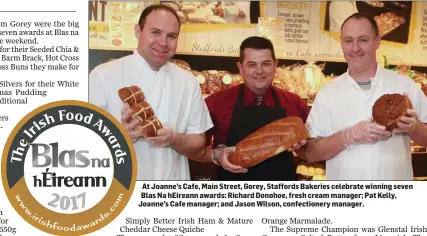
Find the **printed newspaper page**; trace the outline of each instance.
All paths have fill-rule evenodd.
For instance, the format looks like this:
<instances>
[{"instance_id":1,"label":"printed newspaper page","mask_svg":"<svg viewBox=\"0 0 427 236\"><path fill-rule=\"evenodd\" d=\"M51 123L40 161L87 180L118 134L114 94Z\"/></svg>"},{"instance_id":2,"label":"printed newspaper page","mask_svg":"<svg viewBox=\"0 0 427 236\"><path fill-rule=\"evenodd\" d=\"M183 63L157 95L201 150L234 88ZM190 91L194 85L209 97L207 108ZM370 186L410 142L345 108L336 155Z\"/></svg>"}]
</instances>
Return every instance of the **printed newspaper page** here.
<instances>
[{"instance_id":1,"label":"printed newspaper page","mask_svg":"<svg viewBox=\"0 0 427 236\"><path fill-rule=\"evenodd\" d=\"M0 236L14 235L181 236L261 236L290 235L313 236L369 235L376 236L410 236L427 235L427 221L422 214L427 208L425 204L427 171L427 3L420 1L301 2L285 1L52 1L26 1L3 1L0 13L0 145L1 149Z\"/></svg>"}]
</instances>

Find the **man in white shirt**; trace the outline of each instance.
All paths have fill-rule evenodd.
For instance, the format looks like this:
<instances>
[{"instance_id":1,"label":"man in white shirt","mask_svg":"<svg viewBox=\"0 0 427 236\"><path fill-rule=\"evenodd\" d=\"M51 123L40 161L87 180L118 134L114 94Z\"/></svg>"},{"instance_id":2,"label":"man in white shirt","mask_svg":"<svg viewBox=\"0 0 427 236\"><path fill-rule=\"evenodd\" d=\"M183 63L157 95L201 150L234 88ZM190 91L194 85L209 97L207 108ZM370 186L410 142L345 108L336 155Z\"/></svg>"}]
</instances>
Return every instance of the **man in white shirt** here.
<instances>
[{"instance_id":1,"label":"man in white shirt","mask_svg":"<svg viewBox=\"0 0 427 236\"><path fill-rule=\"evenodd\" d=\"M128 132L134 143L134 147L137 155L138 167L137 180L190 180L190 175L187 157L200 155L204 151L206 139L205 132L213 126L207 107L201 94L200 88L196 78L189 72L167 61L173 57L176 51L180 25L179 18L172 8L162 5L153 5L145 8L135 29L135 34L138 39L138 46L133 54L98 66L92 71L89 77L89 101L105 109L120 121ZM118 89L133 85L140 87L144 94L146 100L151 106L155 115L165 127L158 131L158 136L146 139L137 137L139 120L129 121L132 113L129 106L123 104L118 95Z\"/></svg>"},{"instance_id":2,"label":"man in white shirt","mask_svg":"<svg viewBox=\"0 0 427 236\"><path fill-rule=\"evenodd\" d=\"M348 67L348 71L323 87L317 95L306 123L311 137L306 146L296 152L303 158L311 162L326 161L326 174L328 180L414 180L410 143L411 138L415 143L427 147L427 99L422 92L411 79L392 71L380 67L376 60L376 53L381 41L375 21L367 15L356 13L348 18L343 24L341 32L341 44ZM385 130L385 126L380 126L372 121L372 106L380 96L392 93L406 94L413 104L413 109L408 109L408 116L401 117L397 128L391 132Z\"/></svg>"}]
</instances>

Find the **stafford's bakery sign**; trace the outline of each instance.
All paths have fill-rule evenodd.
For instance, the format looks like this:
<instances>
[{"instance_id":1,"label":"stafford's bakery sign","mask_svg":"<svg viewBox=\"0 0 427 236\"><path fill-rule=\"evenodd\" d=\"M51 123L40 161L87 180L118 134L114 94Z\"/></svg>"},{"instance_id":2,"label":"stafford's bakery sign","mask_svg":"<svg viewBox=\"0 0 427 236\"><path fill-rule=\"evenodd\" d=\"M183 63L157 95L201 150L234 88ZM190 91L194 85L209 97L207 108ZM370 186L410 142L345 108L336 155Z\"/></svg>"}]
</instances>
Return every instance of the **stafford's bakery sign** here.
<instances>
[{"instance_id":1,"label":"stafford's bakery sign","mask_svg":"<svg viewBox=\"0 0 427 236\"><path fill-rule=\"evenodd\" d=\"M323 61L344 61L340 41L340 26L347 17L356 12L361 12L372 16L378 25L382 40L379 50L379 54L386 56L389 64L397 64L404 63L421 66L427 65L427 26L427 2L417 1L405 1L399 2L339 1L297 2L273 1L227 2L217 1L211 2L174 1L157 2L173 8L177 13L182 24L177 49L178 54L212 55L219 56L238 56L240 43L248 37L257 35L271 39L274 45L277 57L298 60ZM138 21L141 11L154 2L103 2L91 1L89 9L89 22L90 48L95 49L122 50L133 50L136 46L137 42L134 35L134 26Z\"/></svg>"}]
</instances>

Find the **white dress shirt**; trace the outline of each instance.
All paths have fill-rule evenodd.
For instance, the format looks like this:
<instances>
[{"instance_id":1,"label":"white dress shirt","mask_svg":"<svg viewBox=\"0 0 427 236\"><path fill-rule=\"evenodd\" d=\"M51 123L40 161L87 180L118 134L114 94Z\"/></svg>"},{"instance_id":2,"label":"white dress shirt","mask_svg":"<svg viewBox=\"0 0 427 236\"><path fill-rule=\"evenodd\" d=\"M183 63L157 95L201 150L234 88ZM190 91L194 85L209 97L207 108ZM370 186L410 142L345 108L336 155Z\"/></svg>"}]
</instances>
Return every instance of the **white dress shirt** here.
<instances>
[{"instance_id":1,"label":"white dress shirt","mask_svg":"<svg viewBox=\"0 0 427 236\"><path fill-rule=\"evenodd\" d=\"M120 121L123 104L118 95L118 89L133 85L139 86L142 90L146 100L151 106L155 115L163 125L171 128L178 133L191 134L202 134L213 126L209 112L202 96L197 79L190 73L169 62L164 65L159 71L153 71L135 49L133 54L98 66L92 71L89 77L89 102L104 108ZM188 159L169 147L153 147L141 137L134 144L138 162L137 180L190 180Z\"/></svg>"}]
</instances>

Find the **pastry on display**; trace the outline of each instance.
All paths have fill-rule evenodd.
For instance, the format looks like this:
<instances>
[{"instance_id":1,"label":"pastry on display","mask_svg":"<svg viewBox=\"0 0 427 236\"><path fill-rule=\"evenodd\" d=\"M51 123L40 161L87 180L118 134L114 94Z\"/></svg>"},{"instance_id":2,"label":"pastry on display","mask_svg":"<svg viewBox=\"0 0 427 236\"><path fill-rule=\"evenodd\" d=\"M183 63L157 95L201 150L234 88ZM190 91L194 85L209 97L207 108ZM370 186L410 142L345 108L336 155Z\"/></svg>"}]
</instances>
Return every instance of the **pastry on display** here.
<instances>
[{"instance_id":1,"label":"pastry on display","mask_svg":"<svg viewBox=\"0 0 427 236\"><path fill-rule=\"evenodd\" d=\"M286 78L289 78L289 69L280 67L279 66L276 70L276 73L273 79L273 80L272 84L276 87L278 87L278 88L291 91L291 89L286 82Z\"/></svg>"},{"instance_id":2,"label":"pastry on display","mask_svg":"<svg viewBox=\"0 0 427 236\"><path fill-rule=\"evenodd\" d=\"M222 86L221 88L220 74L215 70L205 70L207 71L202 71L202 73L207 81L207 86L208 94L212 94L216 92L221 91Z\"/></svg>"},{"instance_id":3,"label":"pastry on display","mask_svg":"<svg viewBox=\"0 0 427 236\"><path fill-rule=\"evenodd\" d=\"M283 82L282 86L287 90L293 93L297 94L301 97L306 97L308 92L308 84L305 80L305 76L304 78L300 78L299 67L299 65L292 65L287 67L285 66L281 66L282 70L279 70L279 73L277 78Z\"/></svg>"},{"instance_id":4,"label":"pastry on display","mask_svg":"<svg viewBox=\"0 0 427 236\"><path fill-rule=\"evenodd\" d=\"M396 1L392 1L391 3L402 8L407 9L408 9L408 6L406 4Z\"/></svg>"},{"instance_id":5,"label":"pastry on display","mask_svg":"<svg viewBox=\"0 0 427 236\"><path fill-rule=\"evenodd\" d=\"M380 36L383 36L391 32L401 25L405 23L405 18L402 16L397 15L395 12L387 12L374 17L374 19L378 25Z\"/></svg>"},{"instance_id":6,"label":"pastry on display","mask_svg":"<svg viewBox=\"0 0 427 236\"><path fill-rule=\"evenodd\" d=\"M188 15L180 11L177 11L177 14L180 20L181 25L182 24L188 20Z\"/></svg>"},{"instance_id":7,"label":"pastry on display","mask_svg":"<svg viewBox=\"0 0 427 236\"><path fill-rule=\"evenodd\" d=\"M302 98L306 100L310 103L314 101L314 99L321 87L329 81L326 77L322 71L323 71L325 64L316 65L314 61L308 61L306 65L295 64L288 66L283 65L283 66L277 68L276 74L273 80L273 84L280 88L286 89L287 90L298 95Z\"/></svg>"},{"instance_id":8,"label":"pastry on display","mask_svg":"<svg viewBox=\"0 0 427 236\"><path fill-rule=\"evenodd\" d=\"M178 12L183 13L181 12L180 11L180 7L179 5L183 6L182 5L180 2L167 2L163 1L162 4L163 5L167 6L171 8L177 12L178 14ZM182 21L181 23L183 23Z\"/></svg>"},{"instance_id":9,"label":"pastry on display","mask_svg":"<svg viewBox=\"0 0 427 236\"><path fill-rule=\"evenodd\" d=\"M209 24L208 18L214 16L214 14L212 10L207 8L201 8L197 9L197 7L194 11L188 12L184 12L187 13L188 21L187 23L200 24ZM214 20L213 18L212 20Z\"/></svg>"},{"instance_id":10,"label":"pastry on display","mask_svg":"<svg viewBox=\"0 0 427 236\"><path fill-rule=\"evenodd\" d=\"M322 180L326 180L326 176L325 169L324 165L321 163L309 163L304 161L300 161L302 162L298 163L296 171L297 175L297 180L301 181Z\"/></svg>"},{"instance_id":11,"label":"pastry on display","mask_svg":"<svg viewBox=\"0 0 427 236\"><path fill-rule=\"evenodd\" d=\"M384 7L384 2L380 1L363 1L366 3L372 6L377 7Z\"/></svg>"},{"instance_id":12,"label":"pastry on display","mask_svg":"<svg viewBox=\"0 0 427 236\"><path fill-rule=\"evenodd\" d=\"M425 73L421 73L417 71L413 70L411 70L411 65L401 64L390 70L396 71L401 74L404 75L405 75L412 79L416 84L424 93L427 97L427 76Z\"/></svg>"},{"instance_id":13,"label":"pastry on display","mask_svg":"<svg viewBox=\"0 0 427 236\"><path fill-rule=\"evenodd\" d=\"M226 24L227 22L221 17L214 15L210 16L212 15L210 15L206 17L206 21L207 19L208 23L213 24Z\"/></svg>"},{"instance_id":14,"label":"pastry on display","mask_svg":"<svg viewBox=\"0 0 427 236\"><path fill-rule=\"evenodd\" d=\"M422 90L425 95L427 96L427 76L426 74L414 71L414 81L418 87Z\"/></svg>"},{"instance_id":15,"label":"pastry on display","mask_svg":"<svg viewBox=\"0 0 427 236\"><path fill-rule=\"evenodd\" d=\"M188 65L190 64L182 60L178 59L172 59L168 61L170 62L182 68L182 69L190 71L191 69L190 65Z\"/></svg>"},{"instance_id":16,"label":"pastry on display","mask_svg":"<svg viewBox=\"0 0 427 236\"><path fill-rule=\"evenodd\" d=\"M120 88L118 92L120 98L123 103L127 103L130 107L132 111L132 115L128 121L139 120L139 124L137 128L139 131L138 137L142 136L144 138L156 136L158 131L163 127L161 123L157 118L154 113L150 105L145 101L145 97L142 91L139 87L135 86Z\"/></svg>"},{"instance_id":17,"label":"pastry on display","mask_svg":"<svg viewBox=\"0 0 427 236\"><path fill-rule=\"evenodd\" d=\"M190 72L196 77L199 83L202 95L209 95L227 88L235 85L242 84L244 81L240 74L232 74L228 71L208 70L201 71L191 70Z\"/></svg>"},{"instance_id":18,"label":"pastry on display","mask_svg":"<svg viewBox=\"0 0 427 236\"><path fill-rule=\"evenodd\" d=\"M408 97L404 95L395 93L396 94L386 94L380 97L374 104L372 110L372 116L375 122L380 125L385 126L387 131L392 131L396 128L400 118L401 117L406 115L408 109L412 108L412 104Z\"/></svg>"},{"instance_id":19,"label":"pastry on display","mask_svg":"<svg viewBox=\"0 0 427 236\"><path fill-rule=\"evenodd\" d=\"M181 24L226 24L227 22L225 19L232 17L239 19L243 19L247 17L244 11L238 7L232 2L228 2L214 1L213 2L207 1L198 2L188 1L160 1L161 4L171 7L172 9L176 11L180 19Z\"/></svg>"},{"instance_id":20,"label":"pastry on display","mask_svg":"<svg viewBox=\"0 0 427 236\"><path fill-rule=\"evenodd\" d=\"M222 5L219 7L213 8L212 10L216 16L223 18L230 15L234 16L234 17L242 19L246 17L246 15L242 9L235 7L233 3L228 1L229 5Z\"/></svg>"},{"instance_id":21,"label":"pastry on display","mask_svg":"<svg viewBox=\"0 0 427 236\"><path fill-rule=\"evenodd\" d=\"M199 83L202 95L203 94L208 94L207 81L205 77L201 72L193 70L191 70L191 72L197 79Z\"/></svg>"},{"instance_id":22,"label":"pastry on display","mask_svg":"<svg viewBox=\"0 0 427 236\"><path fill-rule=\"evenodd\" d=\"M308 132L301 118L297 117L286 117L270 123L251 134L236 144L236 151L229 156L230 163L247 168L254 166L264 161L285 151L294 144L308 138L309 136Z\"/></svg>"},{"instance_id":23,"label":"pastry on display","mask_svg":"<svg viewBox=\"0 0 427 236\"><path fill-rule=\"evenodd\" d=\"M237 84L243 84L244 82L243 77L239 74L233 74L231 75L233 79L233 81Z\"/></svg>"},{"instance_id":24,"label":"pastry on display","mask_svg":"<svg viewBox=\"0 0 427 236\"><path fill-rule=\"evenodd\" d=\"M401 74L404 75L408 76L409 78L413 78L414 76L414 71L411 70L411 66L406 64L400 64L391 70L396 71Z\"/></svg>"},{"instance_id":25,"label":"pastry on display","mask_svg":"<svg viewBox=\"0 0 427 236\"><path fill-rule=\"evenodd\" d=\"M221 84L221 89L225 89L227 88L238 84L237 82L231 74L227 71L218 71Z\"/></svg>"}]
</instances>

